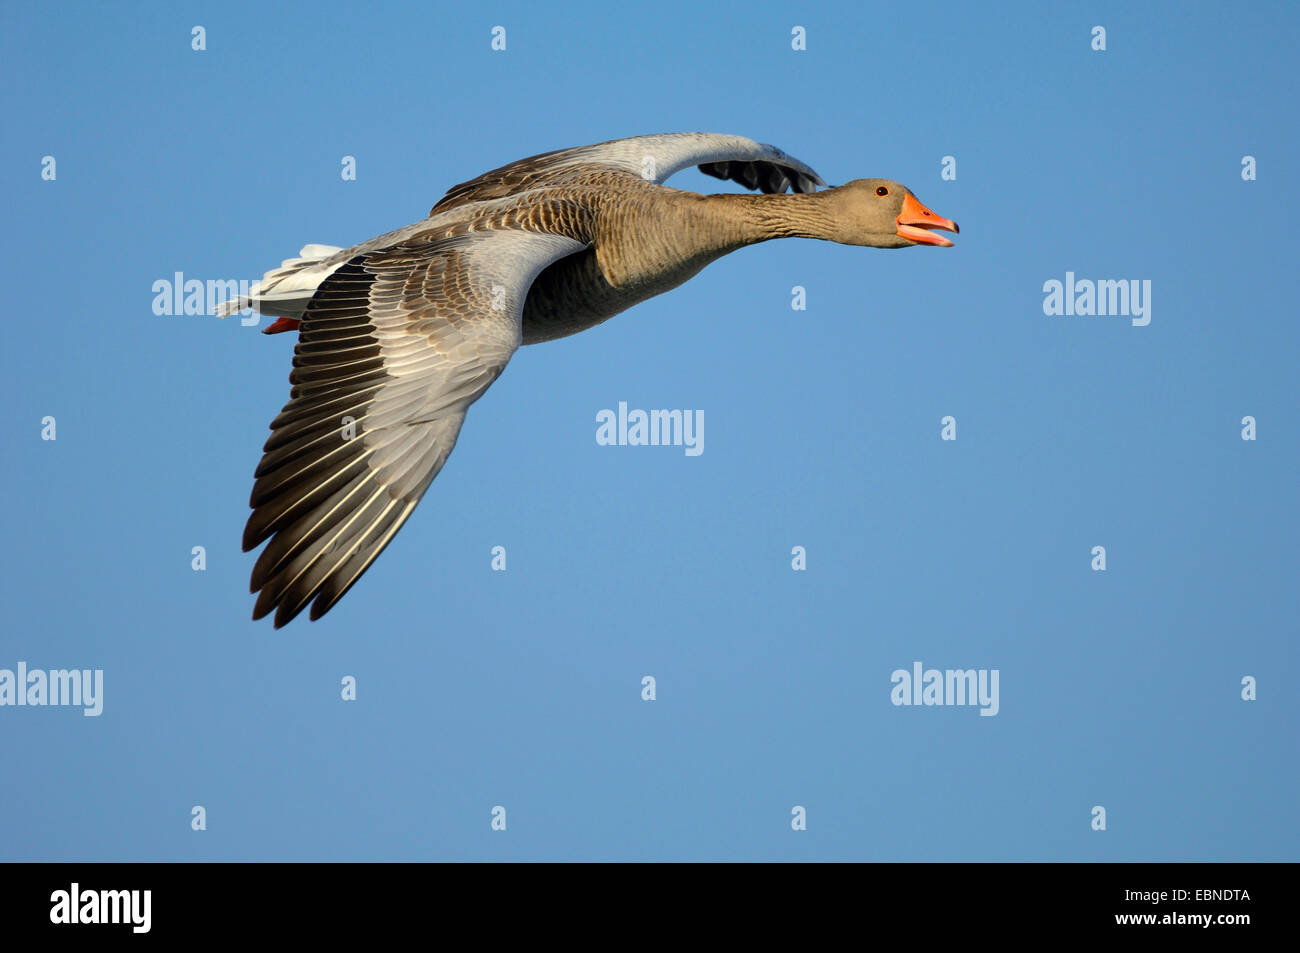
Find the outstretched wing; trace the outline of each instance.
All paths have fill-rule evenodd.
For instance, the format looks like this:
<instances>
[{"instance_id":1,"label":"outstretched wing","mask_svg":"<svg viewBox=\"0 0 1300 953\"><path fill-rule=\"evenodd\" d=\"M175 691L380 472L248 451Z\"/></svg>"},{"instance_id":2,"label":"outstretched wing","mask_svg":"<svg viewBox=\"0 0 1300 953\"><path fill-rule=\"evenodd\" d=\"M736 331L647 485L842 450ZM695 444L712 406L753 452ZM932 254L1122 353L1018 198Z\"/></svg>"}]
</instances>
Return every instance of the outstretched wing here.
<instances>
[{"instance_id":1,"label":"outstretched wing","mask_svg":"<svg viewBox=\"0 0 1300 953\"><path fill-rule=\"evenodd\" d=\"M346 593L399 530L451 453L468 408L499 375L520 343L522 305L533 279L549 263L586 246L563 236L510 230L477 232L436 240L417 240L362 253L329 275L306 306L293 362L291 400L272 423L250 500L253 509L242 540L246 551L271 538L252 571L251 591L258 592L254 620L276 610L275 627L283 626L312 602L311 619L320 618Z\"/></svg>"},{"instance_id":2,"label":"outstretched wing","mask_svg":"<svg viewBox=\"0 0 1300 953\"><path fill-rule=\"evenodd\" d=\"M776 194L784 191L811 192L825 183L809 166L772 146L737 136L703 133L678 133L631 137L598 144L550 152L519 160L451 188L431 211L431 215L474 202L498 198L541 186L557 183L598 170L622 172L660 185L683 167L697 166L706 174L738 182L748 188Z\"/></svg>"}]
</instances>

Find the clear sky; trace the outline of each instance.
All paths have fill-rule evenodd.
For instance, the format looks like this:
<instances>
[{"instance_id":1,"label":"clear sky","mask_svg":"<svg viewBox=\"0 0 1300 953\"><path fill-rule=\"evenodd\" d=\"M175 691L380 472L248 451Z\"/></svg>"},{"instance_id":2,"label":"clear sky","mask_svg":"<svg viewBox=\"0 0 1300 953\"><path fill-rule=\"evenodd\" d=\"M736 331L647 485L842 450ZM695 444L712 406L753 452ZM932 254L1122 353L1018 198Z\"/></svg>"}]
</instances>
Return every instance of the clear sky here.
<instances>
[{"instance_id":1,"label":"clear sky","mask_svg":"<svg viewBox=\"0 0 1300 953\"><path fill-rule=\"evenodd\" d=\"M343 4L5 4L0 19L6 317L0 372L6 408L0 669L103 669L103 711L0 706L0 859L193 860L508 859L1297 860L1297 357L1295 5L1259 4L915 4ZM234 318L154 314L154 281L256 278L309 242L349 245L421 218L447 187L515 158L642 132L732 132L781 146L831 181L893 177L963 228L954 248L889 251L790 239L736 252L681 287L578 337L523 349L470 414L455 453L404 530L356 588L320 623L254 624L241 534L265 428L287 398L293 334L266 337ZM619 405L703 411L705 450L597 445L596 414ZM893 705L891 674L913 666L998 671L999 708ZM1074 279L1150 281L1148 325L1123 316L1045 315L1044 284ZM688 169L669 184L708 191L733 188Z\"/></svg>"}]
</instances>

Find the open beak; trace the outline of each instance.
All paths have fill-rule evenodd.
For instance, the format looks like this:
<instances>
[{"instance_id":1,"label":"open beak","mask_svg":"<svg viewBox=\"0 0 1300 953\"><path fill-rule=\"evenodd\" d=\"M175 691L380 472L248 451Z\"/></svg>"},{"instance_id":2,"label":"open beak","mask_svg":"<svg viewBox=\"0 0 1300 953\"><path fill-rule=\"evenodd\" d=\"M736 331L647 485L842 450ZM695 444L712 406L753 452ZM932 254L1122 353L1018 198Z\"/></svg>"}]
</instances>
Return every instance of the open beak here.
<instances>
[{"instance_id":1,"label":"open beak","mask_svg":"<svg viewBox=\"0 0 1300 953\"><path fill-rule=\"evenodd\" d=\"M897 235L915 243L942 246L952 246L953 242L938 234L934 234L931 230L942 230L958 233L959 229L956 223L949 219L939 216L921 203L909 191L905 197L901 211L896 220L898 226Z\"/></svg>"}]
</instances>

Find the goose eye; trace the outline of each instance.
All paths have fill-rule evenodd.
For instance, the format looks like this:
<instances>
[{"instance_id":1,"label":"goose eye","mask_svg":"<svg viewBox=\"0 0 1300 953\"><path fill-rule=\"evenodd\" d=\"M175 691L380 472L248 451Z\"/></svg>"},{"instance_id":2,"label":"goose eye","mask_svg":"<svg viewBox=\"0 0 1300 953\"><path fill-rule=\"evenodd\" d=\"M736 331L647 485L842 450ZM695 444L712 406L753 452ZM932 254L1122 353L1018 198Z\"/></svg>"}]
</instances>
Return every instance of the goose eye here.
<instances>
[{"instance_id":1,"label":"goose eye","mask_svg":"<svg viewBox=\"0 0 1300 953\"><path fill-rule=\"evenodd\" d=\"M881 186L876 189L876 194L883 197L889 194L888 187Z\"/></svg>"}]
</instances>

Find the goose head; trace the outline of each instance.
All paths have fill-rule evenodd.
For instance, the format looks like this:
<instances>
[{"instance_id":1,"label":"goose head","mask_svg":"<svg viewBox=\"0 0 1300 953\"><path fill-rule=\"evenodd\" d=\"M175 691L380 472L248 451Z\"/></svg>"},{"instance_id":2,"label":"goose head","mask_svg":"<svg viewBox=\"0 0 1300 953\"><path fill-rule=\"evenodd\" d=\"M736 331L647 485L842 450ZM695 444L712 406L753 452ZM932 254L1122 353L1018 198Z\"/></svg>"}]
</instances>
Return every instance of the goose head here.
<instances>
[{"instance_id":1,"label":"goose head","mask_svg":"<svg viewBox=\"0 0 1300 953\"><path fill-rule=\"evenodd\" d=\"M939 230L959 233L956 222L938 215L920 202L906 187L892 180L871 178L851 181L840 187L830 189L818 194L832 205L832 215L836 224L834 240L840 243L885 248L899 248L917 245L953 246L953 242L935 232Z\"/></svg>"}]
</instances>

